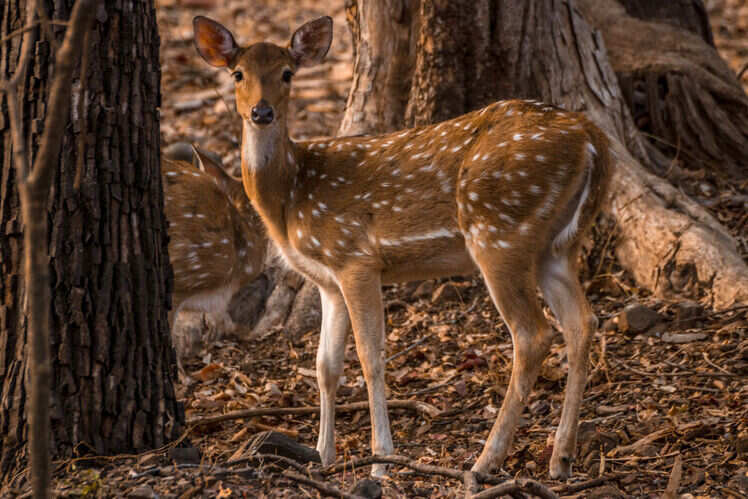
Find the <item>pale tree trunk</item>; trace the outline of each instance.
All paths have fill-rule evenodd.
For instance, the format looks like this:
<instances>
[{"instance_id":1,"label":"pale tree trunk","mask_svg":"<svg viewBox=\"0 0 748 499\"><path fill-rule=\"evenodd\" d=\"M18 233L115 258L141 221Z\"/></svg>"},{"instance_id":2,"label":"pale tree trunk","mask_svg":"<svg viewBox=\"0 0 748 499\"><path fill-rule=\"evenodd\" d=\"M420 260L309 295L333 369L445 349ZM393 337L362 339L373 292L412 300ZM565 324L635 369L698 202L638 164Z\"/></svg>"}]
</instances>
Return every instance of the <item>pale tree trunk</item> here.
<instances>
[{"instance_id":1,"label":"pale tree trunk","mask_svg":"<svg viewBox=\"0 0 748 499\"><path fill-rule=\"evenodd\" d=\"M402 31L399 19L409 19L411 45L407 52L413 71L402 73L402 85L377 85L370 75L355 75L347 110L340 129L340 135L391 131L399 128L440 121L480 107L494 100L513 98L534 98L583 112L619 141L617 166L605 215L614 221L617 232L616 256L640 284L663 296L674 294L700 299L720 310L748 300L748 269L738 254L735 240L706 210L642 165L658 165L665 155L645 142L633 122L611 61L616 59L617 45L608 50L602 34L591 27L573 0L447 0L395 2L409 12L388 23L381 20L382 4L371 0L359 0L348 8L354 34L367 32L361 28ZM722 116L729 104L744 102L745 96L715 60L700 72L719 75L705 79L716 98L710 116ZM727 120L730 124L714 133L725 149L722 158L732 158L737 166L748 145L742 113ZM399 58L386 53L389 46L369 43L370 55L357 49L355 68L367 68L363 57L374 58L384 65L408 66ZM406 102L404 115L399 123L366 109L378 109L393 102ZM683 67L699 70L707 61L687 58L695 52L686 52L670 57ZM654 57L660 46L652 41L635 49ZM702 47L710 47L697 36L671 27L686 38L698 40ZM699 142L690 145L714 157L715 150L704 148ZM374 76L392 74L394 68L380 67ZM629 29L628 40L637 40L638 31ZM380 13L379 17L365 17L372 11ZM356 102L368 102L368 106L352 106ZM597 8L598 2L590 1L590 9ZM379 34L377 40L393 38Z\"/></svg>"},{"instance_id":2,"label":"pale tree trunk","mask_svg":"<svg viewBox=\"0 0 748 499\"><path fill-rule=\"evenodd\" d=\"M19 85L24 146L35 169L38 157L52 160L49 196L33 199L32 211L19 211L18 179L14 160L19 148L12 142L7 94L0 97L0 369L1 404L0 409L0 477L6 479L24 466L28 452L29 332L30 313L24 277L46 267L50 277L51 305L46 312L51 354L50 398L43 408L52 421L49 437L52 457L130 452L158 447L180 435L184 417L174 393L175 362L167 321L171 281L159 162L159 128L157 108L160 104L159 40L153 3L147 0L132 2L96 2L94 23L87 35L86 50L76 50L64 60L73 70L72 91L53 92L55 49L66 29L55 25L48 31L36 28L31 64ZM36 217L46 217L48 229L37 237L47 240L48 254L31 269L23 269L24 233L36 225ZM61 95L68 100L60 124L51 131L61 143L59 155L45 156L43 133L53 106L49 95ZM24 26L26 4L21 0L0 2L0 38ZM18 62L20 36L0 45L0 79L13 75ZM47 18L68 20L74 0L41 0ZM83 83L80 70L82 53L88 61Z\"/></svg>"}]
</instances>

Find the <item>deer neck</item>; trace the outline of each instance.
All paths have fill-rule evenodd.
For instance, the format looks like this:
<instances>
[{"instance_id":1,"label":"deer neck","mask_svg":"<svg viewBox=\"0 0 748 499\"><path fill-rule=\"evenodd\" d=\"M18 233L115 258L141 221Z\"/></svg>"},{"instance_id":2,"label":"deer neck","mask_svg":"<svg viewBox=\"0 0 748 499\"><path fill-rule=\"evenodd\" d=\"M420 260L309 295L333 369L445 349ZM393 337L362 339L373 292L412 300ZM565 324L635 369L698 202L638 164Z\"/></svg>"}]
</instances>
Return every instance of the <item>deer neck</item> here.
<instances>
[{"instance_id":1,"label":"deer neck","mask_svg":"<svg viewBox=\"0 0 748 499\"><path fill-rule=\"evenodd\" d=\"M289 138L285 123L279 122L267 127L260 129L244 121L243 125L242 150L242 179L245 191L251 202L267 228L270 236L276 243L286 244L287 240L286 219L285 215L290 196L298 171L294 145Z\"/></svg>"}]
</instances>

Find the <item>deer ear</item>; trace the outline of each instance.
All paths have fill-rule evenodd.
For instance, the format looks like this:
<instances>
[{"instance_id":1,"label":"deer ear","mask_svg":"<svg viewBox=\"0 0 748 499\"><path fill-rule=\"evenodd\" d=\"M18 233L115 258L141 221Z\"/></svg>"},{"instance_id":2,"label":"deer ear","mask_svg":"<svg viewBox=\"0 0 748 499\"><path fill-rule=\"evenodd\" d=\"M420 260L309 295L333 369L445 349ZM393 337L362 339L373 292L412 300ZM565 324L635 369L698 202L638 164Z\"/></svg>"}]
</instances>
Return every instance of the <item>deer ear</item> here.
<instances>
[{"instance_id":1,"label":"deer ear","mask_svg":"<svg viewBox=\"0 0 748 499\"><path fill-rule=\"evenodd\" d=\"M238 182L225 172L220 162L214 158L208 153L203 151L193 144L192 148L194 153L193 160L196 166L201 170L213 178L217 185L224 193L228 193L233 183Z\"/></svg>"},{"instance_id":2,"label":"deer ear","mask_svg":"<svg viewBox=\"0 0 748 499\"><path fill-rule=\"evenodd\" d=\"M292 36L289 48L289 52L299 66L309 66L317 64L322 61L329 49L332 39L333 34L332 30L333 22L331 17L325 16L309 22L298 28Z\"/></svg>"},{"instance_id":3,"label":"deer ear","mask_svg":"<svg viewBox=\"0 0 748 499\"><path fill-rule=\"evenodd\" d=\"M205 61L209 64L216 67L225 67L229 66L236 55L239 49L230 31L219 23L203 16L196 16L193 20L193 25L195 45L198 52Z\"/></svg>"}]
</instances>

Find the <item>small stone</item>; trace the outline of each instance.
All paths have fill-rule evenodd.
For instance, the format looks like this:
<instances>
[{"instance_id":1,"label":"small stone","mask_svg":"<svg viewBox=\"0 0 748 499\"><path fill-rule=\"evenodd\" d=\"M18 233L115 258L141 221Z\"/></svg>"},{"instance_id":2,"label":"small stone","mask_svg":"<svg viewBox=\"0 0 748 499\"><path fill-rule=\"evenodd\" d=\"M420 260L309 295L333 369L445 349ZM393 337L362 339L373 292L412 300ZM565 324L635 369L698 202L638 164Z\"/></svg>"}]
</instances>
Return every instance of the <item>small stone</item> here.
<instances>
[{"instance_id":1,"label":"small stone","mask_svg":"<svg viewBox=\"0 0 748 499\"><path fill-rule=\"evenodd\" d=\"M715 189L714 186L705 182L701 182L699 185L699 189L701 193L704 197L713 197L715 193Z\"/></svg>"},{"instance_id":2,"label":"small stone","mask_svg":"<svg viewBox=\"0 0 748 499\"><path fill-rule=\"evenodd\" d=\"M655 311L641 304L636 303L627 306L619 316L619 327L621 331L633 333L639 333L645 331L662 320L662 317Z\"/></svg>"},{"instance_id":3,"label":"small stone","mask_svg":"<svg viewBox=\"0 0 748 499\"><path fill-rule=\"evenodd\" d=\"M272 398L280 398L284 395L283 394L277 384L271 382L267 382L265 386L265 390L268 395Z\"/></svg>"},{"instance_id":4,"label":"small stone","mask_svg":"<svg viewBox=\"0 0 748 499\"><path fill-rule=\"evenodd\" d=\"M663 333L662 340L663 342L673 344L683 344L690 343L707 339L708 335L704 333L699 332L693 333L668 333Z\"/></svg>"},{"instance_id":5,"label":"small stone","mask_svg":"<svg viewBox=\"0 0 748 499\"><path fill-rule=\"evenodd\" d=\"M155 499L157 496L154 491L150 487L146 486L139 486L130 491L127 497L135 499Z\"/></svg>"},{"instance_id":6,"label":"small stone","mask_svg":"<svg viewBox=\"0 0 748 499\"><path fill-rule=\"evenodd\" d=\"M537 464L533 460L526 462L525 467L528 471L532 473L536 471L537 469Z\"/></svg>"},{"instance_id":7,"label":"small stone","mask_svg":"<svg viewBox=\"0 0 748 499\"><path fill-rule=\"evenodd\" d=\"M436 288L432 295L432 302L435 303L442 302L457 301L461 298L458 290L455 286L450 283L445 283Z\"/></svg>"},{"instance_id":8,"label":"small stone","mask_svg":"<svg viewBox=\"0 0 748 499\"><path fill-rule=\"evenodd\" d=\"M363 479L355 484L349 493L368 499L382 499L382 487L378 480L371 479Z\"/></svg>"}]
</instances>

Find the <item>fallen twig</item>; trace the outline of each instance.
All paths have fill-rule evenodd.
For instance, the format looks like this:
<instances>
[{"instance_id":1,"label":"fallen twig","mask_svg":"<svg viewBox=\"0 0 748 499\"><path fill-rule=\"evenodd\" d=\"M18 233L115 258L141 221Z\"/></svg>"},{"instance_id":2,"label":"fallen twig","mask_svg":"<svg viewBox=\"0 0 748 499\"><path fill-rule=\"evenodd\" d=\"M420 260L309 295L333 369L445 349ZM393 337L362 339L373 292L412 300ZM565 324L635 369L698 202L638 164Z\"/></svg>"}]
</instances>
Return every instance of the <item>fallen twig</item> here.
<instances>
[{"instance_id":1,"label":"fallen twig","mask_svg":"<svg viewBox=\"0 0 748 499\"><path fill-rule=\"evenodd\" d=\"M627 474L625 473L619 472L602 476L583 482L552 487L552 490L559 495L568 495L599 486L607 482L621 478Z\"/></svg>"},{"instance_id":2,"label":"fallen twig","mask_svg":"<svg viewBox=\"0 0 748 499\"><path fill-rule=\"evenodd\" d=\"M336 464L321 470L322 474L327 476L353 469L373 464L394 464L406 467L423 474L428 475L436 475L460 481L464 481L464 472L459 470L416 462L405 456L393 455L387 456L370 456ZM476 472L472 473L479 483L483 483L494 485L500 484L506 481L508 477L484 473Z\"/></svg>"},{"instance_id":3,"label":"fallen twig","mask_svg":"<svg viewBox=\"0 0 748 499\"><path fill-rule=\"evenodd\" d=\"M267 461L273 461L287 465L288 467L292 467L301 473L306 473L309 471L306 465L304 465L292 459L283 456L272 454L254 454L250 456L227 462L225 466L236 466L242 464L255 463L259 464L264 463Z\"/></svg>"},{"instance_id":4,"label":"fallen twig","mask_svg":"<svg viewBox=\"0 0 748 499\"><path fill-rule=\"evenodd\" d=\"M302 415L319 413L319 406L301 407L261 408L242 410L214 416L198 417L188 420L188 425L195 426L209 424L236 419L275 415ZM423 402L412 400L389 400L387 403L389 409L407 409L427 415L432 418L440 415L440 410L433 406ZM343 413L369 409L368 401L363 401L346 404L336 405L336 412Z\"/></svg>"},{"instance_id":5,"label":"fallen twig","mask_svg":"<svg viewBox=\"0 0 748 499\"><path fill-rule=\"evenodd\" d=\"M315 488L321 493L331 497L336 497L346 499L364 499L360 496L348 493L313 479L307 476L305 476L289 471L285 471L280 475L296 482L311 486Z\"/></svg>"},{"instance_id":6,"label":"fallen twig","mask_svg":"<svg viewBox=\"0 0 748 499\"><path fill-rule=\"evenodd\" d=\"M500 497L504 495L511 495L519 493L531 494L544 499L558 499L559 496L546 486L532 479L516 479L485 490L479 493L470 496L470 499L491 499Z\"/></svg>"},{"instance_id":7,"label":"fallen twig","mask_svg":"<svg viewBox=\"0 0 748 499\"><path fill-rule=\"evenodd\" d=\"M263 424L255 421L252 421L247 425L261 431L272 431L284 434L290 438L295 439L299 439L299 432L296 430L281 428Z\"/></svg>"},{"instance_id":8,"label":"fallen twig","mask_svg":"<svg viewBox=\"0 0 748 499\"><path fill-rule=\"evenodd\" d=\"M626 366L626 369L636 374L652 377L667 376L690 376L713 377L734 377L734 374L723 373L691 371L665 372L654 372L650 373Z\"/></svg>"},{"instance_id":9,"label":"fallen twig","mask_svg":"<svg viewBox=\"0 0 748 499\"><path fill-rule=\"evenodd\" d=\"M735 376L735 374L714 363L709 357L707 352L702 352L702 355L705 361L711 366L715 368L719 371L720 371L726 375L731 376Z\"/></svg>"},{"instance_id":10,"label":"fallen twig","mask_svg":"<svg viewBox=\"0 0 748 499\"><path fill-rule=\"evenodd\" d=\"M385 359L385 364L386 364L399 357L407 353L423 343L430 337L428 336L424 336L410 345L404 349L396 353Z\"/></svg>"},{"instance_id":11,"label":"fallen twig","mask_svg":"<svg viewBox=\"0 0 748 499\"><path fill-rule=\"evenodd\" d=\"M652 443L657 440L666 436L674 432L674 428L665 428L646 435L630 445L621 446L614 449L608 454L611 458L621 454L628 454L634 452L643 447Z\"/></svg>"},{"instance_id":12,"label":"fallen twig","mask_svg":"<svg viewBox=\"0 0 748 499\"><path fill-rule=\"evenodd\" d=\"M682 473L682 457L679 453L675 459L670 477L666 488L662 496L663 499L674 499L678 496L677 492L680 484Z\"/></svg>"}]
</instances>

